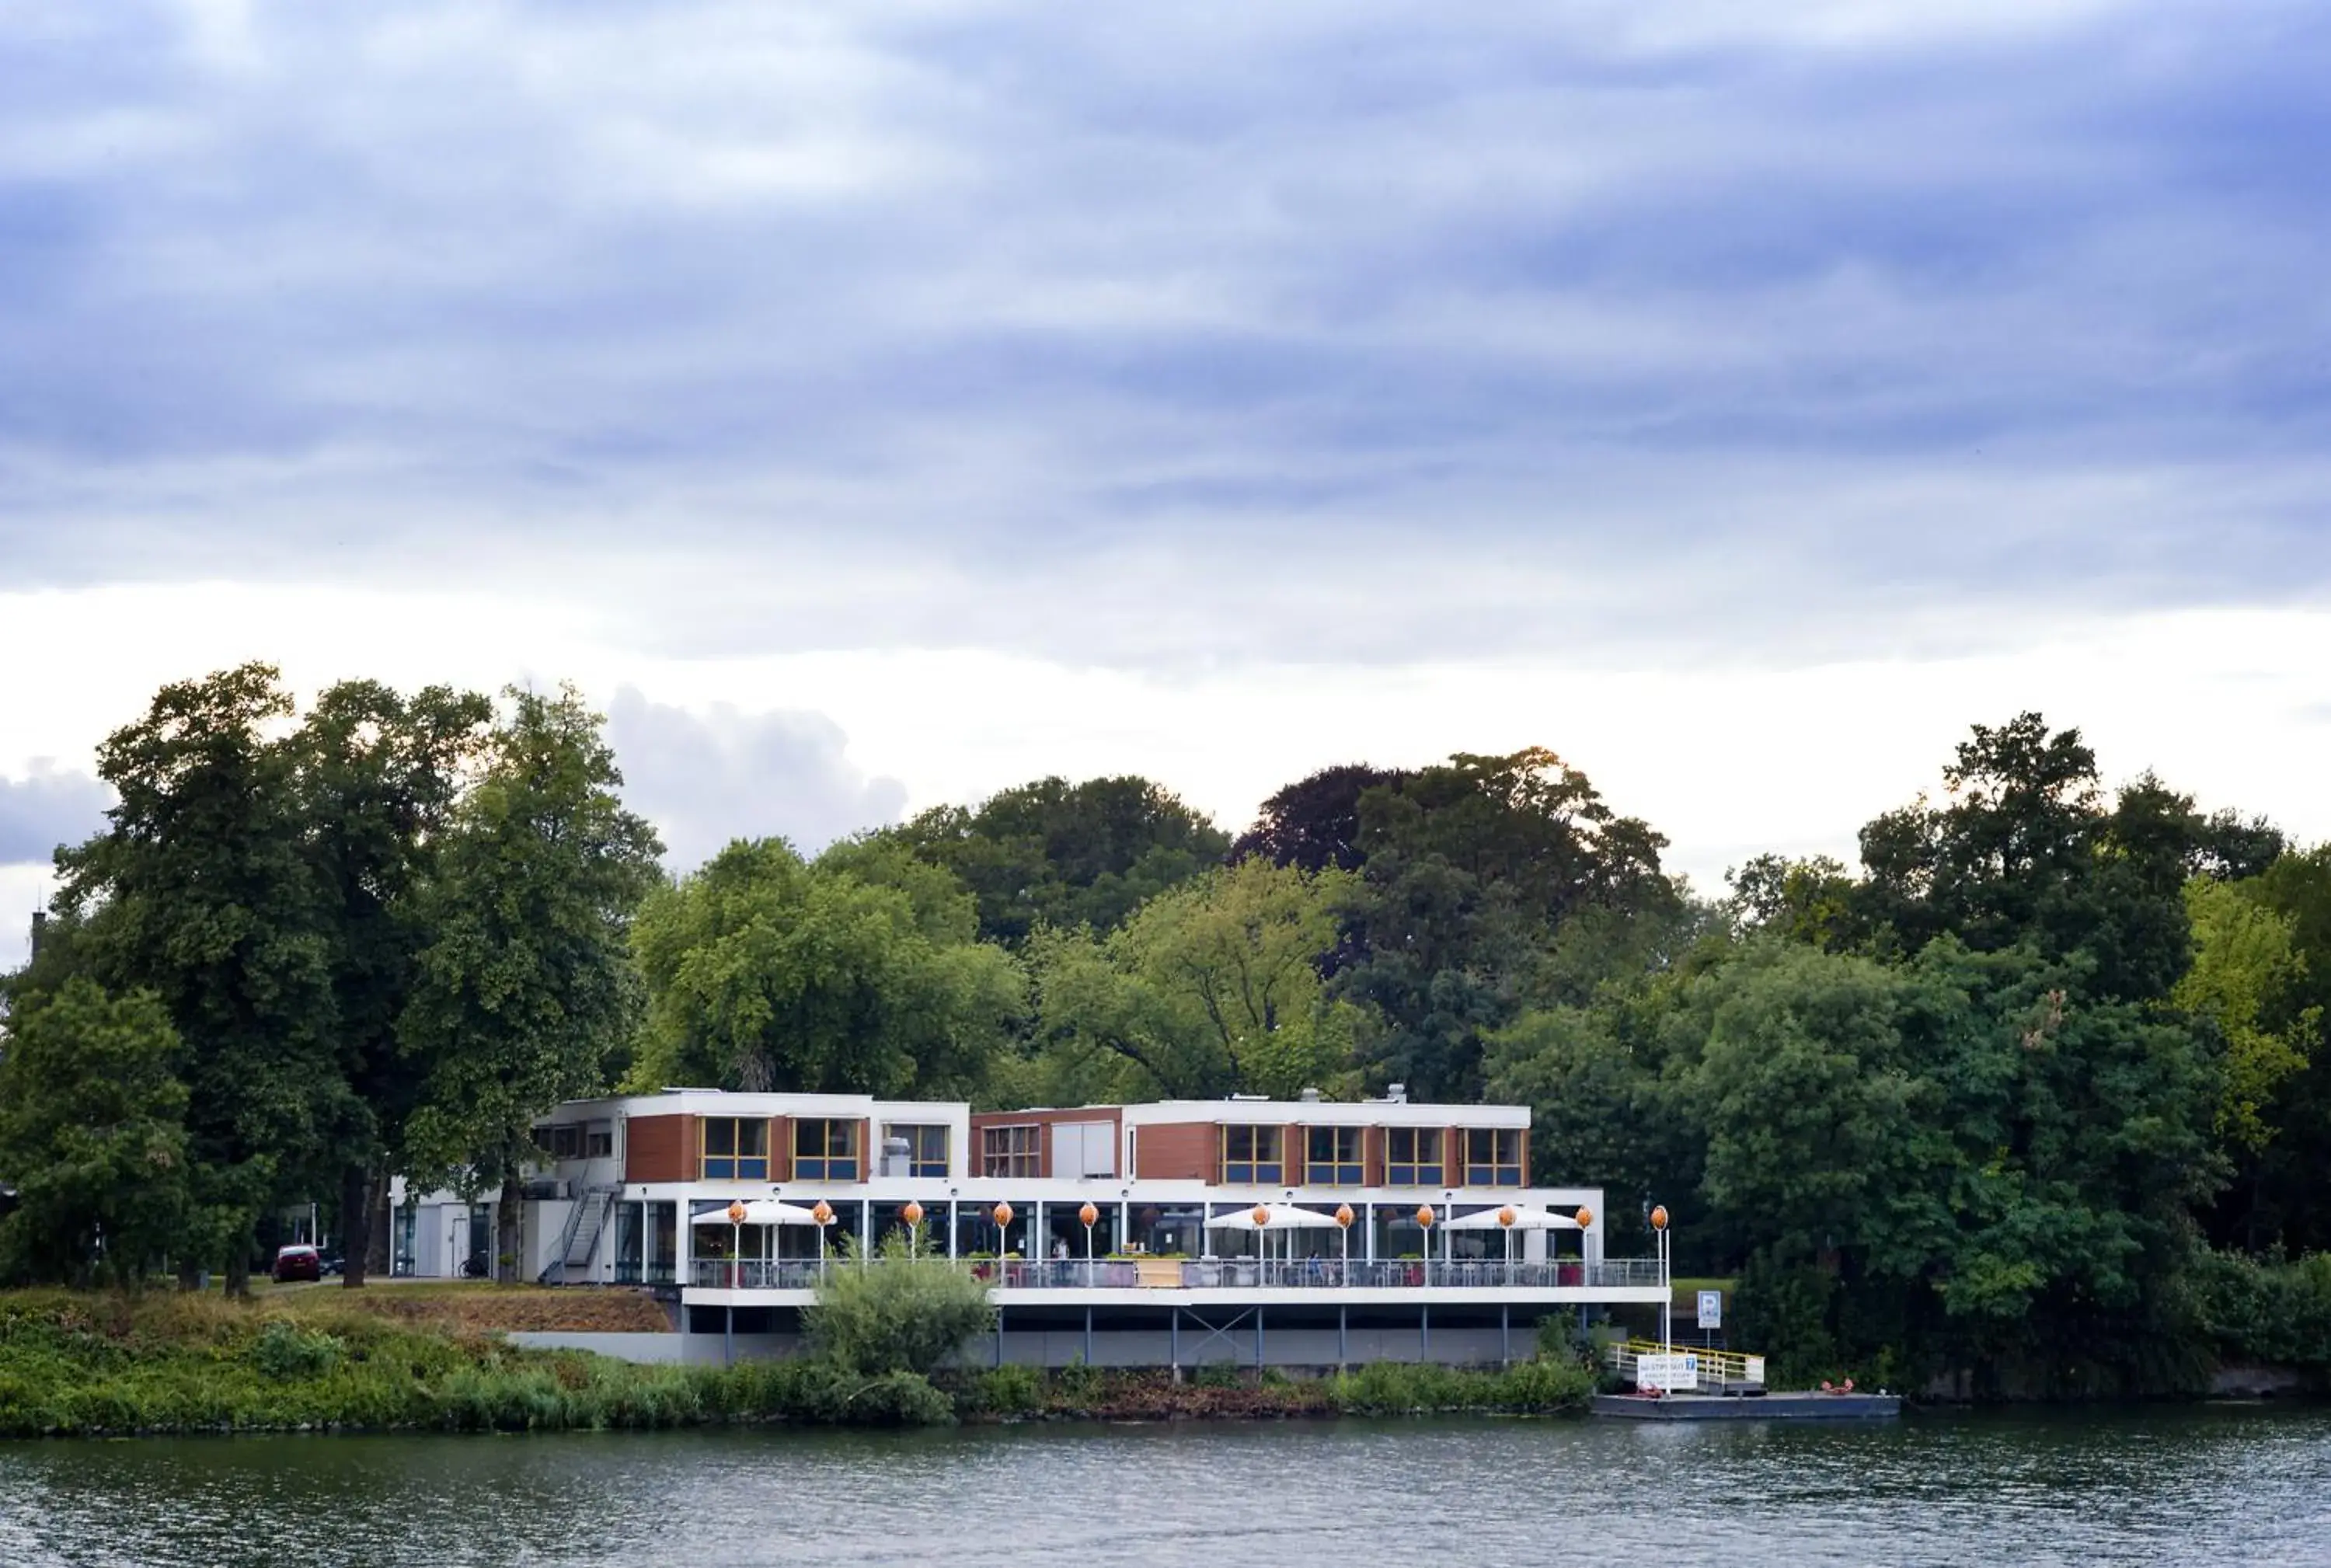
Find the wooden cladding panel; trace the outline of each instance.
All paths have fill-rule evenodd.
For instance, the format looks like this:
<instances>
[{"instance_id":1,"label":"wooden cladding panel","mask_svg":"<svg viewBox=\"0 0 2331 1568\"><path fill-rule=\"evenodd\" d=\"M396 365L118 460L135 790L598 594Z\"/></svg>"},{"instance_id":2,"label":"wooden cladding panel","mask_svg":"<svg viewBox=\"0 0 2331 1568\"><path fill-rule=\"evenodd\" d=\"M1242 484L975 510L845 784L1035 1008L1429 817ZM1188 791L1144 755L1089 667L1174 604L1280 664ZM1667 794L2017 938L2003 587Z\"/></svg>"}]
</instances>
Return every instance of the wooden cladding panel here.
<instances>
[{"instance_id":1,"label":"wooden cladding panel","mask_svg":"<svg viewBox=\"0 0 2331 1568\"><path fill-rule=\"evenodd\" d=\"M625 1129L625 1180L633 1182L665 1182L687 1180L693 1176L693 1118L677 1115L630 1117Z\"/></svg>"},{"instance_id":2,"label":"wooden cladding panel","mask_svg":"<svg viewBox=\"0 0 2331 1568\"><path fill-rule=\"evenodd\" d=\"M1148 1180L1180 1179L1213 1182L1218 1179L1217 1163L1220 1135L1218 1126L1210 1122L1143 1125L1136 1130L1137 1177Z\"/></svg>"}]
</instances>

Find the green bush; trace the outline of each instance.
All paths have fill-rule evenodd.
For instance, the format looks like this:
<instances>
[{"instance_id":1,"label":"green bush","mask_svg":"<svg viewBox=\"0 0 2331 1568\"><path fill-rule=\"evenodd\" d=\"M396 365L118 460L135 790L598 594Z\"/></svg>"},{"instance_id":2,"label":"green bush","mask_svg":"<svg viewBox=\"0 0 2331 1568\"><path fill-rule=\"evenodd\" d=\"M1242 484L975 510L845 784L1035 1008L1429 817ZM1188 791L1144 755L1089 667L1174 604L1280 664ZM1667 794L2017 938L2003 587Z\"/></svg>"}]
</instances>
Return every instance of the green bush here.
<instances>
[{"instance_id":1,"label":"green bush","mask_svg":"<svg viewBox=\"0 0 2331 1568\"><path fill-rule=\"evenodd\" d=\"M1044 1382L1035 1369L1022 1364L1006 1364L977 1374L967 1385L966 1403L974 1413L1005 1417L1032 1414L1043 1405Z\"/></svg>"},{"instance_id":2,"label":"green bush","mask_svg":"<svg viewBox=\"0 0 2331 1568\"><path fill-rule=\"evenodd\" d=\"M878 1266L859 1267L855 1240L845 1239L842 1264L827 1271L805 1317L808 1337L820 1356L864 1377L903 1372L927 1376L971 1339L992 1329L995 1317L984 1284L943 1257L935 1257L926 1228L921 1228L912 1248L903 1231L894 1231L880 1243Z\"/></svg>"},{"instance_id":3,"label":"green bush","mask_svg":"<svg viewBox=\"0 0 2331 1568\"><path fill-rule=\"evenodd\" d=\"M265 1375L280 1380L317 1377L328 1373L339 1364L347 1348L341 1340L326 1332L302 1329L288 1320L279 1318L268 1322L251 1344L250 1357L253 1364Z\"/></svg>"}]
</instances>

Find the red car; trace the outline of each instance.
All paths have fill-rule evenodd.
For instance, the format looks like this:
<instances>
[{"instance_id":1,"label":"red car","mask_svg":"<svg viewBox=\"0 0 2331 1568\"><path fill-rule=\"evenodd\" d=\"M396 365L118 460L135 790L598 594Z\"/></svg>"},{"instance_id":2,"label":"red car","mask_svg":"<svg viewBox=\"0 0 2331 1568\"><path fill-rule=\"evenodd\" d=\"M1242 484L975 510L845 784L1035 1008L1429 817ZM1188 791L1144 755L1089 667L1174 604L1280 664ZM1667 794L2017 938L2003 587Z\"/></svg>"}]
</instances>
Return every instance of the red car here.
<instances>
[{"instance_id":1,"label":"red car","mask_svg":"<svg viewBox=\"0 0 2331 1568\"><path fill-rule=\"evenodd\" d=\"M298 1280L317 1281L320 1279L322 1269L320 1254L315 1245L293 1244L280 1248L272 1268L272 1278L279 1282Z\"/></svg>"}]
</instances>

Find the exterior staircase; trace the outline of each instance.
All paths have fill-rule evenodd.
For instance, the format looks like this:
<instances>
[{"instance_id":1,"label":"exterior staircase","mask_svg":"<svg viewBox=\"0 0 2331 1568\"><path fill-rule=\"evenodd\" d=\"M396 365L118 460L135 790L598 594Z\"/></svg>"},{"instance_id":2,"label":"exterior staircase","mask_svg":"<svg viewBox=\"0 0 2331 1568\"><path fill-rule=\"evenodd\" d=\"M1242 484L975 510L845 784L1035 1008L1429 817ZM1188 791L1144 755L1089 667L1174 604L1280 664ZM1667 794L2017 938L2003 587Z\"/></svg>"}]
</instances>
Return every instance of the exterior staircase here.
<instances>
[{"instance_id":1,"label":"exterior staircase","mask_svg":"<svg viewBox=\"0 0 2331 1568\"><path fill-rule=\"evenodd\" d=\"M539 1284L566 1284L577 1278L587 1282L590 1267L612 1212L619 1186L610 1185L590 1187L580 1193L569 1214L553 1259L539 1276Z\"/></svg>"}]
</instances>

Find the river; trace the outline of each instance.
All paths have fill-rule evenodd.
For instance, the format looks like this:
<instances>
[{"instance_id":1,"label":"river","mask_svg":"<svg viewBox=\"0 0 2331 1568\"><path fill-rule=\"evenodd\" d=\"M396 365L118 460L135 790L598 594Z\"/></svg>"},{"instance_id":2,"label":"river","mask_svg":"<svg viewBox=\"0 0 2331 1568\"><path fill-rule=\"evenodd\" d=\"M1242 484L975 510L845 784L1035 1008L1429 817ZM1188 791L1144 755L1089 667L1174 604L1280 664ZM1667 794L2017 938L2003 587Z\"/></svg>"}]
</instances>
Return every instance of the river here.
<instances>
[{"instance_id":1,"label":"river","mask_svg":"<svg viewBox=\"0 0 2331 1568\"><path fill-rule=\"evenodd\" d=\"M2331 1564L2331 1411L2207 1407L2132 1411L1918 1416L1886 1426L1646 1426L1615 1422L1495 1421L978 1429L895 1434L778 1431L489 1437L281 1437L0 1444L0 1563L121 1566L224 1563L674 1565L863 1563L1158 1564L1354 1568L1408 1557L1451 1564L1629 1562L1651 1564L2208 1563Z\"/></svg>"}]
</instances>

